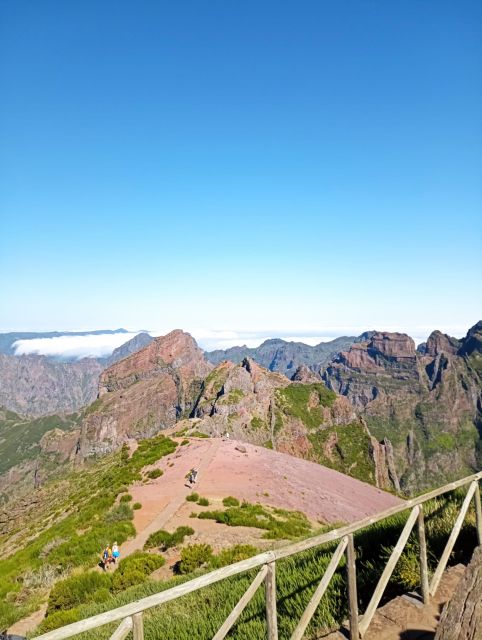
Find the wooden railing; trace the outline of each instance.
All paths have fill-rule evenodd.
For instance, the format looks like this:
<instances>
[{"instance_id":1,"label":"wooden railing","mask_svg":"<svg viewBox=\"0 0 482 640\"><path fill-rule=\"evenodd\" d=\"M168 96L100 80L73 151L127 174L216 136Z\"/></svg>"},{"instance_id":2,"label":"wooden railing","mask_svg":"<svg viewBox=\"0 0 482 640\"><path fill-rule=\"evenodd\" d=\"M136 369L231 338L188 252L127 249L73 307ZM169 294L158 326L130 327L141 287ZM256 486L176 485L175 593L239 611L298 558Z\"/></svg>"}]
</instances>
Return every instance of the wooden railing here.
<instances>
[{"instance_id":1,"label":"wooden railing","mask_svg":"<svg viewBox=\"0 0 482 640\"><path fill-rule=\"evenodd\" d=\"M263 582L265 587L267 631L268 640L277 640L276 561L325 544L340 541L316 590L310 600L290 640L301 640L307 627L337 568L342 557L346 555L350 639L356 640L367 631L390 578L416 523L420 550L420 588L424 603L428 603L436 591L472 500L475 504L477 538L478 544L482 544L482 515L479 482L482 478L482 471L463 479L449 484L357 522L276 550L262 553L250 558L216 570L162 592L43 634L33 640L62 640L116 621L121 621L110 640L123 640L132 631L134 640L144 640L143 612L228 578L259 567L259 572L220 628L212 640L223 640ZM356 572L356 561L353 534L362 529L409 509L409 516L363 615L358 616L358 606ZM468 490L438 564L430 580L427 559L423 503L468 484Z\"/></svg>"}]
</instances>

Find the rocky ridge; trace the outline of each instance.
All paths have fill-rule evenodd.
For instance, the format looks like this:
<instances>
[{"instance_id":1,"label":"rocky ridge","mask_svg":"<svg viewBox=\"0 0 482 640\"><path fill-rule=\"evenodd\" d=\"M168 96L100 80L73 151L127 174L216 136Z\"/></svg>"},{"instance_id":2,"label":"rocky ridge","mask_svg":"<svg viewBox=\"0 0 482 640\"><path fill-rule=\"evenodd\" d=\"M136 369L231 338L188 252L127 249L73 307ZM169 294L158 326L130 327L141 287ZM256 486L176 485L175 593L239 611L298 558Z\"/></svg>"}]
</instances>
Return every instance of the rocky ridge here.
<instances>
[{"instance_id":1,"label":"rocky ridge","mask_svg":"<svg viewBox=\"0 0 482 640\"><path fill-rule=\"evenodd\" d=\"M242 362L247 356L263 367L271 371L282 373L291 378L299 366L304 365L317 373L325 367L331 359L341 351L349 349L352 344L368 339L372 332L367 332L358 337L352 336L339 337L333 340L312 346L299 342L290 342L280 339L270 339L263 342L259 347L251 348L244 346L221 350L217 350L206 353L206 357L212 364L216 365L225 360L238 364Z\"/></svg>"},{"instance_id":2,"label":"rocky ridge","mask_svg":"<svg viewBox=\"0 0 482 640\"><path fill-rule=\"evenodd\" d=\"M474 470L480 467L481 410L482 406L481 365L482 323L478 322L461 341L437 331L432 333L423 348L417 351L411 338L403 334L377 332L366 342L354 345L348 351L340 353L326 369L323 378L328 387L348 399L364 418L370 430L380 443L387 443L402 487L409 491L424 488Z\"/></svg>"}]
</instances>

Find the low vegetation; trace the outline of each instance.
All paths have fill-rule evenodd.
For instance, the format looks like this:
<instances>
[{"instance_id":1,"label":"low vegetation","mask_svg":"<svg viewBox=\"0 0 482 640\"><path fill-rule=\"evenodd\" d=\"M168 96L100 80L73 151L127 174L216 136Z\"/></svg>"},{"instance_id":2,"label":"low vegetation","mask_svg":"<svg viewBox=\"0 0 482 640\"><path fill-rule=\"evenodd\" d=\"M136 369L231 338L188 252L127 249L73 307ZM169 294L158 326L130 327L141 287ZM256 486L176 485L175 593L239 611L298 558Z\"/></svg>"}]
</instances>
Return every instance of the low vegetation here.
<instances>
[{"instance_id":1,"label":"low vegetation","mask_svg":"<svg viewBox=\"0 0 482 640\"><path fill-rule=\"evenodd\" d=\"M167 637L174 637L178 640L191 640L194 628L198 637L212 638L257 573L256 569L200 590L145 613L145 634L151 640L160 640ZM279 636L284 639L290 637L302 613L326 569L336 544L330 544L277 562L277 589ZM384 568L379 552L383 545L389 553L397 540L409 513L405 512L357 533L355 537L360 607L362 613ZM314 638L316 630L333 628L347 617L345 564L343 558L323 598L307 631L306 638ZM429 548L429 562L433 570L435 559L440 556L462 499L461 493L446 498L435 500L426 506L427 522L426 529ZM62 620L57 619L58 626L110 609L178 585L194 575L183 574L164 582L146 581L95 605L89 603L64 613ZM233 640L257 640L266 636L264 589L259 589L229 634ZM387 598L391 598L418 580L418 571L414 563L418 550L415 532L409 540L409 546L402 556L398 565L402 570L396 572L388 587ZM222 562L221 556L230 563L256 550L243 545L221 552L218 557L209 554L209 548L191 550L184 555L196 572L203 572L217 566L216 562ZM452 558L454 563L464 560L476 544L475 515L472 509L462 530ZM115 626L111 625L85 634L85 640L108 640ZM46 631L45 624L53 624L48 617L40 629Z\"/></svg>"},{"instance_id":2,"label":"low vegetation","mask_svg":"<svg viewBox=\"0 0 482 640\"><path fill-rule=\"evenodd\" d=\"M311 526L305 515L300 512L296 512L280 509L269 509L261 505L244 502L239 506L229 507L225 510L203 512L198 515L198 519L210 519L229 526L241 526L252 527L265 530L264 538L273 539L293 539L298 537L305 536L311 532Z\"/></svg>"},{"instance_id":3,"label":"low vegetation","mask_svg":"<svg viewBox=\"0 0 482 640\"><path fill-rule=\"evenodd\" d=\"M330 390L322 383L314 383L312 384L293 384L281 389L276 389L276 395L278 403L283 412L299 419L309 428L318 428L323 422L323 408L332 406L336 398L336 394Z\"/></svg>"},{"instance_id":4,"label":"low vegetation","mask_svg":"<svg viewBox=\"0 0 482 640\"><path fill-rule=\"evenodd\" d=\"M148 549L159 548L164 551L172 547L178 546L183 543L186 536L190 536L194 534L194 530L190 527L186 526L179 526L172 534L164 530L160 530L150 535L144 546L144 549Z\"/></svg>"},{"instance_id":5,"label":"low vegetation","mask_svg":"<svg viewBox=\"0 0 482 640\"><path fill-rule=\"evenodd\" d=\"M103 548L115 540L120 544L136 533L132 523L133 511L128 501L115 504L119 495L125 495L126 488L136 480L140 480L143 467L154 463L162 457L173 452L177 446L175 442L160 435L140 443L137 450L130 457L128 447L123 447L121 451L106 457L99 463L95 463L45 488L46 502L44 506L39 505L34 521L21 524L16 536L17 544L20 550L0 560L0 629L6 628L35 609L48 593L48 587L42 584L28 587L22 582L25 575L39 572L46 566L51 567L52 583L76 568L89 569L97 564Z\"/></svg>"}]
</instances>

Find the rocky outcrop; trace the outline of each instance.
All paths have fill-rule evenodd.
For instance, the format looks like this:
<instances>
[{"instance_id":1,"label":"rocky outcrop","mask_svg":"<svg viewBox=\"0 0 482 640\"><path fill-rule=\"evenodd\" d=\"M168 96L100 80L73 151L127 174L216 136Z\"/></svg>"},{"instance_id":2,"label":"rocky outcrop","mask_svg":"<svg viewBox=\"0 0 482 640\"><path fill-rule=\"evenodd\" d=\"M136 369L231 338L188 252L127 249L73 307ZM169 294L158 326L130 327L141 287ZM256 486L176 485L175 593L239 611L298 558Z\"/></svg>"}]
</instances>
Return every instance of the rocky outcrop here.
<instances>
[{"instance_id":1,"label":"rocky outcrop","mask_svg":"<svg viewBox=\"0 0 482 640\"><path fill-rule=\"evenodd\" d=\"M290 342L280 339L268 339L257 348L240 347L236 346L226 350L218 350L206 353L207 359L215 365L227 360L237 364L241 363L247 356L263 367L269 370L281 373L291 379L298 367L303 365L318 373L336 355L341 351L347 350L354 343L368 339L372 333L368 332L358 337L340 337L328 342L323 342L315 346L310 346L300 342Z\"/></svg>"},{"instance_id":2,"label":"rocky outcrop","mask_svg":"<svg viewBox=\"0 0 482 640\"><path fill-rule=\"evenodd\" d=\"M226 361L217 366L206 379L192 418L178 423L179 430L192 429L216 436L228 435L234 439L265 446L299 457L316 461L364 480L385 488L394 488L389 469L383 469L384 459L375 457L371 437L366 426L360 421L348 400L328 390L317 376L307 368L299 368L294 381L290 381L283 375L266 370L249 358L245 358L238 366ZM378 463L379 472L375 471Z\"/></svg>"},{"instance_id":3,"label":"rocky outcrop","mask_svg":"<svg viewBox=\"0 0 482 640\"><path fill-rule=\"evenodd\" d=\"M478 459L481 400L481 388L479 350L482 323L479 323L468 332L466 339L459 340L434 330L423 347L417 351L411 338L403 334L377 332L366 342L353 345L349 351L339 354L326 369L323 378L328 387L348 398L353 406L363 415L371 432L379 442L392 442L395 473L390 474L399 478L402 488L408 491L419 490L475 470L481 465ZM375 445L374 450L380 452Z\"/></svg>"},{"instance_id":4,"label":"rocky outcrop","mask_svg":"<svg viewBox=\"0 0 482 640\"><path fill-rule=\"evenodd\" d=\"M86 409L81 428L79 453L84 456L111 451L128 438L148 437L172 425L180 418L191 413L199 393L202 381L212 367L204 358L203 353L189 334L176 330L165 336L157 338L142 349L105 370L100 377L98 399Z\"/></svg>"}]
</instances>

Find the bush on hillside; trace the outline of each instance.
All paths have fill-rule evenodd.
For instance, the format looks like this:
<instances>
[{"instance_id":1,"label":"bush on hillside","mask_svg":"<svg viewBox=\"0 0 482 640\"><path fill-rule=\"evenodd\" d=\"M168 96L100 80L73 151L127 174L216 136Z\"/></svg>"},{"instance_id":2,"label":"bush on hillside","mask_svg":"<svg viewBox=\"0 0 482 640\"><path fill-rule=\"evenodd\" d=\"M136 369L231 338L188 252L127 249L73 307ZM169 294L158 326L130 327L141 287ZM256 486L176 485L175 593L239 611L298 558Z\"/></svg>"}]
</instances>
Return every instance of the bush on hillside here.
<instances>
[{"instance_id":1,"label":"bush on hillside","mask_svg":"<svg viewBox=\"0 0 482 640\"><path fill-rule=\"evenodd\" d=\"M256 547L249 545L235 545L231 547L224 549L218 554L212 557L211 563L210 563L213 568L219 568L248 558L256 555L257 551Z\"/></svg>"},{"instance_id":2,"label":"bush on hillside","mask_svg":"<svg viewBox=\"0 0 482 640\"><path fill-rule=\"evenodd\" d=\"M150 535L144 546L145 549L158 547L164 551L183 543L185 537L194 534L194 530L190 527L186 526L180 526L172 534L164 530L160 530Z\"/></svg>"},{"instance_id":3,"label":"bush on hillside","mask_svg":"<svg viewBox=\"0 0 482 640\"><path fill-rule=\"evenodd\" d=\"M91 571L79 575L75 575L60 581L55 584L50 592L48 604L47 615L57 610L61 610L70 609L83 603L100 601L103 596L97 592L106 589L108 593L112 583L111 575Z\"/></svg>"},{"instance_id":4,"label":"bush on hillside","mask_svg":"<svg viewBox=\"0 0 482 640\"><path fill-rule=\"evenodd\" d=\"M133 585L142 583L146 581L151 573L165 564L165 560L162 556L137 552L120 561L117 571L112 575L112 589L115 591L121 591Z\"/></svg>"},{"instance_id":5,"label":"bush on hillside","mask_svg":"<svg viewBox=\"0 0 482 640\"><path fill-rule=\"evenodd\" d=\"M156 479L162 476L163 475L163 471L161 469L157 469L157 468L150 471L146 474L149 479Z\"/></svg>"},{"instance_id":6,"label":"bush on hillside","mask_svg":"<svg viewBox=\"0 0 482 640\"><path fill-rule=\"evenodd\" d=\"M142 504L139 502L137 502L133 504L132 507L133 510L138 510L142 508Z\"/></svg>"},{"instance_id":7,"label":"bush on hillside","mask_svg":"<svg viewBox=\"0 0 482 640\"><path fill-rule=\"evenodd\" d=\"M192 493L186 496L186 501L192 502L196 502L198 501L200 496L195 492Z\"/></svg>"},{"instance_id":8,"label":"bush on hillside","mask_svg":"<svg viewBox=\"0 0 482 640\"><path fill-rule=\"evenodd\" d=\"M210 562L213 554L212 547L207 544L194 544L188 545L181 551L181 559L178 565L178 569L181 574L185 574L190 573L196 569Z\"/></svg>"},{"instance_id":9,"label":"bush on hillside","mask_svg":"<svg viewBox=\"0 0 482 640\"><path fill-rule=\"evenodd\" d=\"M224 498L222 502L225 507L236 507L240 505L240 503L238 499L232 496L227 496L229 497Z\"/></svg>"},{"instance_id":10,"label":"bush on hillside","mask_svg":"<svg viewBox=\"0 0 482 640\"><path fill-rule=\"evenodd\" d=\"M201 506L209 506L209 504L210 504L208 499L204 497L200 497L197 503Z\"/></svg>"},{"instance_id":11,"label":"bush on hillside","mask_svg":"<svg viewBox=\"0 0 482 640\"><path fill-rule=\"evenodd\" d=\"M133 513L132 509L128 503L122 500L121 503L110 510L107 514L105 518L107 522L116 522L126 520L133 520Z\"/></svg>"}]
</instances>

